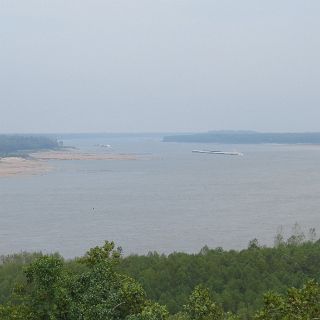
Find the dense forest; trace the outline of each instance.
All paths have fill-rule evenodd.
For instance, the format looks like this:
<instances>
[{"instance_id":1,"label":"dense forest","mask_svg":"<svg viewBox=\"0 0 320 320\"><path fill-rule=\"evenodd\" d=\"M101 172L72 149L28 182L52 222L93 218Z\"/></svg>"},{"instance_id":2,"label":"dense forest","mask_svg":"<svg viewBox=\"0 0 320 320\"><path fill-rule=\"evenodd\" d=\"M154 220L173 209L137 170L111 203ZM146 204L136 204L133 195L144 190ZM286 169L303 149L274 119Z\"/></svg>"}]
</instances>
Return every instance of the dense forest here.
<instances>
[{"instance_id":1,"label":"dense forest","mask_svg":"<svg viewBox=\"0 0 320 320\"><path fill-rule=\"evenodd\" d=\"M296 234L284 241L281 235L277 235L275 247L271 248L260 246L256 239L250 242L248 248L240 251L231 250L225 251L221 248L211 249L204 247L198 254L174 253L167 256L152 252L146 256L134 256L122 257L121 248L115 249L113 242L106 242L104 246L91 249L83 257L72 260L65 260L57 254L52 255L32 254L24 253L2 257L0 267L0 319L44 319L90 319L165 320L253 319L260 320L316 319L320 317L320 270L320 242L313 239L305 240L303 234Z\"/></svg>"},{"instance_id":2,"label":"dense forest","mask_svg":"<svg viewBox=\"0 0 320 320\"><path fill-rule=\"evenodd\" d=\"M0 156L6 156L15 154L21 152L37 150L46 149L54 149L59 147L59 143L54 139L49 137L43 136L36 136L14 135L0 135Z\"/></svg>"},{"instance_id":3,"label":"dense forest","mask_svg":"<svg viewBox=\"0 0 320 320\"><path fill-rule=\"evenodd\" d=\"M163 139L164 142L178 142L201 143L211 143L234 144L258 144L267 143L290 144L320 144L320 133L316 132L312 133L263 133L251 131L211 131L206 133L186 134L165 136Z\"/></svg>"}]
</instances>

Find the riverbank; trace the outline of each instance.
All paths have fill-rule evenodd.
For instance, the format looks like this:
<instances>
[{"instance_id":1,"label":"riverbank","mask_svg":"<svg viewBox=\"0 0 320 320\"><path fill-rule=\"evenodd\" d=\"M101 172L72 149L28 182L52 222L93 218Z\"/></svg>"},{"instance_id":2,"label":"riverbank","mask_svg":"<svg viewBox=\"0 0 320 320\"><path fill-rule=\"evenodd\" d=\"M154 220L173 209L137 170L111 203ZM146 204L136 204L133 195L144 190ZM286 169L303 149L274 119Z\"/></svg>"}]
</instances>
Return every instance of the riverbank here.
<instances>
[{"instance_id":1,"label":"riverbank","mask_svg":"<svg viewBox=\"0 0 320 320\"><path fill-rule=\"evenodd\" d=\"M51 167L45 162L37 160L30 159L26 159L21 157L8 157L0 159L0 177L8 177L18 175L27 175L42 174L47 172L51 170Z\"/></svg>"},{"instance_id":2,"label":"riverbank","mask_svg":"<svg viewBox=\"0 0 320 320\"><path fill-rule=\"evenodd\" d=\"M133 155L125 154L101 153L88 153L82 152L78 150L72 149L65 149L67 150L50 151L31 153L30 156L34 159L45 161L52 160L137 160L137 156Z\"/></svg>"},{"instance_id":3,"label":"riverbank","mask_svg":"<svg viewBox=\"0 0 320 320\"><path fill-rule=\"evenodd\" d=\"M136 160L138 159L136 155L124 154L100 153L87 153L81 152L77 150L71 149L65 149L67 150L62 150L42 151L31 153L26 157L21 157L17 156L13 157L6 157L0 158L0 177L6 177L18 175L31 175L42 174L48 172L53 169L49 164L48 161L53 160L69 161L72 160L84 160L82 161L91 160L118 160Z\"/></svg>"}]
</instances>

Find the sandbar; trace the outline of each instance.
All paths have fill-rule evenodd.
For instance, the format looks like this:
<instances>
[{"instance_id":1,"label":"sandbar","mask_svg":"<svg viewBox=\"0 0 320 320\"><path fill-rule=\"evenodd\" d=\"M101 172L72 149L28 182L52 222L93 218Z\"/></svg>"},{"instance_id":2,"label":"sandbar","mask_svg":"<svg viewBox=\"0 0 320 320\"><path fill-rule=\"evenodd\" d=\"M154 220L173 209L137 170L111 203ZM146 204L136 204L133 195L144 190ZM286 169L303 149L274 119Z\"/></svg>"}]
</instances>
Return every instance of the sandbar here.
<instances>
[{"instance_id":1,"label":"sandbar","mask_svg":"<svg viewBox=\"0 0 320 320\"><path fill-rule=\"evenodd\" d=\"M71 150L67 150L57 151L52 151L38 152L30 154L31 157L38 160L94 160L138 160L136 155L125 154L107 153L87 153L76 150Z\"/></svg>"},{"instance_id":2,"label":"sandbar","mask_svg":"<svg viewBox=\"0 0 320 320\"><path fill-rule=\"evenodd\" d=\"M64 160L68 161L73 160L136 160L139 158L135 155L126 154L106 153L87 153L72 149L67 149L65 150L42 151L29 154L29 158L17 157L8 157L0 158L0 177L6 177L18 175L29 175L42 174L52 170L52 166L49 166L48 162L51 160Z\"/></svg>"},{"instance_id":3,"label":"sandbar","mask_svg":"<svg viewBox=\"0 0 320 320\"><path fill-rule=\"evenodd\" d=\"M5 158L0 158L0 177L6 177L18 175L29 175L40 174L48 172L51 168L47 163L37 160L27 159L19 157L7 157Z\"/></svg>"}]
</instances>

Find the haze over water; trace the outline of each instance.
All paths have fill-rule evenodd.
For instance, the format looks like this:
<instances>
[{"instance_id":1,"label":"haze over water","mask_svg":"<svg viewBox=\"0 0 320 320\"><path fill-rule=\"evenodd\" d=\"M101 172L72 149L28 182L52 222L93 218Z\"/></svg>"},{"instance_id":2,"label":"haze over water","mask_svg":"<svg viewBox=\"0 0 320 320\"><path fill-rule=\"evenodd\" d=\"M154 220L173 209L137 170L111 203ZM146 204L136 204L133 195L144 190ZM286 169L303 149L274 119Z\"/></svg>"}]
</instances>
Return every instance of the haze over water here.
<instances>
[{"instance_id":1,"label":"haze over water","mask_svg":"<svg viewBox=\"0 0 320 320\"><path fill-rule=\"evenodd\" d=\"M262 244L272 245L274 236L279 226L283 225L287 233L296 221L306 229L313 227L320 229L319 207L320 173L318 169L320 154L320 146L282 145L213 145L164 143L156 136L117 138L93 138L69 140L64 144L76 146L85 151L106 152L103 148L96 147L95 144L111 144L114 152L143 154L142 160L120 161L49 161L54 170L43 175L0 178L0 254L18 252L22 250L51 252L58 251L67 258L82 255L87 249L106 240L114 240L118 246L122 246L125 254L135 253L142 254L155 250L167 253L174 251L197 252L204 246L240 249L246 247L250 240L257 237ZM192 153L192 149L218 149L230 151L236 150L244 153L244 157L197 154Z\"/></svg>"}]
</instances>

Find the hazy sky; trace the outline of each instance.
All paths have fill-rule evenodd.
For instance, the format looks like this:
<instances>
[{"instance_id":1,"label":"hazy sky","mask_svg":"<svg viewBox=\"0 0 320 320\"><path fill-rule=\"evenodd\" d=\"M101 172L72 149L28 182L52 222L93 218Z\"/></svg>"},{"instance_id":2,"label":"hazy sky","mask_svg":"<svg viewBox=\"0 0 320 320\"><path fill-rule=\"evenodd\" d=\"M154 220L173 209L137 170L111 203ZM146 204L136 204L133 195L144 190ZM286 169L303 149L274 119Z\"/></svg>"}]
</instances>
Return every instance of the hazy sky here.
<instances>
[{"instance_id":1,"label":"hazy sky","mask_svg":"<svg viewBox=\"0 0 320 320\"><path fill-rule=\"evenodd\" d=\"M320 131L320 0L146 0L20 0L0 0L0 132L126 132L149 131L204 131L218 129L250 129L264 131Z\"/></svg>"}]
</instances>

